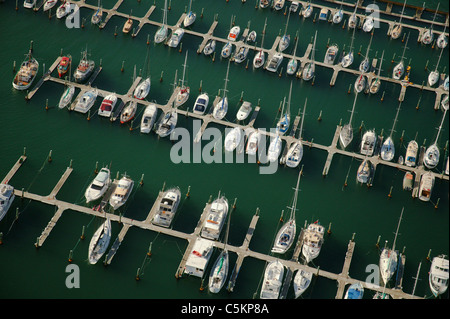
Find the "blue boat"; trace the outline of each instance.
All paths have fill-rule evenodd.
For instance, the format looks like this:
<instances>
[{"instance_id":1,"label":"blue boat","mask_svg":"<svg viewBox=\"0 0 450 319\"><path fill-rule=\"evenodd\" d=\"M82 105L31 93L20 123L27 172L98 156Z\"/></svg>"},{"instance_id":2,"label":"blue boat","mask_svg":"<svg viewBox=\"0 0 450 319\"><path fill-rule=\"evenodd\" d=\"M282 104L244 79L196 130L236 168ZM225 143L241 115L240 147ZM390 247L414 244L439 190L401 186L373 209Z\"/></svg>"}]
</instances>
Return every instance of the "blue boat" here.
<instances>
[{"instance_id":1,"label":"blue boat","mask_svg":"<svg viewBox=\"0 0 450 319\"><path fill-rule=\"evenodd\" d=\"M362 299L364 291L364 290L361 284L359 283L355 283L350 286L345 295L344 299Z\"/></svg>"}]
</instances>

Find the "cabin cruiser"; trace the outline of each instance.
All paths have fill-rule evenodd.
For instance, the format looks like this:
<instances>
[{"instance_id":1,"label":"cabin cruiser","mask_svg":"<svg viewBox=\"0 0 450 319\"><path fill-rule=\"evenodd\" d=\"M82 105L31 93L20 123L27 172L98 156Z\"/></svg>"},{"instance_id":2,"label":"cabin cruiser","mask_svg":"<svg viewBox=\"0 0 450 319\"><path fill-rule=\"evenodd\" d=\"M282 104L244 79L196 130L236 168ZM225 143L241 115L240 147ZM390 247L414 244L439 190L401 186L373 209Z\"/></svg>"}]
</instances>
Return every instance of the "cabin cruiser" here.
<instances>
[{"instance_id":1,"label":"cabin cruiser","mask_svg":"<svg viewBox=\"0 0 450 319\"><path fill-rule=\"evenodd\" d=\"M181 193L179 187L174 187L164 192L163 196L158 205L157 211L152 221L153 224L164 227L170 227L170 226L177 211L181 198Z\"/></svg>"},{"instance_id":2,"label":"cabin cruiser","mask_svg":"<svg viewBox=\"0 0 450 319\"><path fill-rule=\"evenodd\" d=\"M371 162L372 161L365 159L360 165L357 171L357 181L364 184L369 184L371 180L373 172L373 166Z\"/></svg>"},{"instance_id":3,"label":"cabin cruiser","mask_svg":"<svg viewBox=\"0 0 450 319\"><path fill-rule=\"evenodd\" d=\"M389 136L384 142L381 148L381 158L386 161L391 161L393 158L395 154L395 147L392 138Z\"/></svg>"},{"instance_id":4,"label":"cabin cruiser","mask_svg":"<svg viewBox=\"0 0 450 319\"><path fill-rule=\"evenodd\" d=\"M267 8L270 4L270 1L268 0L259 0L259 4L260 8L265 9L263 8Z\"/></svg>"},{"instance_id":5,"label":"cabin cruiser","mask_svg":"<svg viewBox=\"0 0 450 319\"><path fill-rule=\"evenodd\" d=\"M230 31L227 37L228 40L233 42L236 41L239 35L240 31L240 27L238 26L234 26Z\"/></svg>"},{"instance_id":6,"label":"cabin cruiser","mask_svg":"<svg viewBox=\"0 0 450 319\"><path fill-rule=\"evenodd\" d=\"M71 56L63 56L57 68L57 70L59 78L62 78L67 72L68 71L71 64Z\"/></svg>"},{"instance_id":7,"label":"cabin cruiser","mask_svg":"<svg viewBox=\"0 0 450 319\"><path fill-rule=\"evenodd\" d=\"M433 173L429 171L422 175L419 187L419 192L418 196L421 201L430 201L433 188L435 180L435 177Z\"/></svg>"},{"instance_id":8,"label":"cabin cruiser","mask_svg":"<svg viewBox=\"0 0 450 319\"><path fill-rule=\"evenodd\" d=\"M364 133L361 144L360 153L364 155L371 156L373 155L374 150L376 141L376 137L375 130L371 130Z\"/></svg>"},{"instance_id":9,"label":"cabin cruiser","mask_svg":"<svg viewBox=\"0 0 450 319\"><path fill-rule=\"evenodd\" d=\"M205 220L203 223L201 233L201 237L208 239L214 240L218 240L221 231L226 220L226 217L228 213L228 201L225 196L220 196L220 191L218 196L212 203L209 209L209 211Z\"/></svg>"},{"instance_id":10,"label":"cabin cruiser","mask_svg":"<svg viewBox=\"0 0 450 319\"><path fill-rule=\"evenodd\" d=\"M145 109L141 119L140 132L143 133L149 133L152 129L155 122L156 121L157 111L158 110L155 104L151 103L151 104L147 105Z\"/></svg>"},{"instance_id":11,"label":"cabin cruiser","mask_svg":"<svg viewBox=\"0 0 450 319\"><path fill-rule=\"evenodd\" d=\"M96 264L106 251L110 241L111 237L111 223L109 217L97 230L94 234L91 240L89 245L88 258L90 264Z\"/></svg>"},{"instance_id":12,"label":"cabin cruiser","mask_svg":"<svg viewBox=\"0 0 450 319\"><path fill-rule=\"evenodd\" d=\"M149 77L148 77L137 86L134 91L134 98L141 100L145 99L149 93L151 86L151 81Z\"/></svg>"},{"instance_id":13,"label":"cabin cruiser","mask_svg":"<svg viewBox=\"0 0 450 319\"><path fill-rule=\"evenodd\" d=\"M241 63L246 59L249 52L249 48L245 46L241 46L237 52L235 52L234 59L235 62L237 63Z\"/></svg>"},{"instance_id":14,"label":"cabin cruiser","mask_svg":"<svg viewBox=\"0 0 450 319\"><path fill-rule=\"evenodd\" d=\"M35 4L36 6L36 1L38 0L24 0L23 6L25 7L23 8L30 8L30 9L34 8Z\"/></svg>"},{"instance_id":15,"label":"cabin cruiser","mask_svg":"<svg viewBox=\"0 0 450 319\"><path fill-rule=\"evenodd\" d=\"M299 7L299 2L297 1L292 1L290 6L289 8L290 12L295 12L293 13L297 12L297 11Z\"/></svg>"},{"instance_id":16,"label":"cabin cruiser","mask_svg":"<svg viewBox=\"0 0 450 319\"><path fill-rule=\"evenodd\" d=\"M279 293L282 285L282 281L284 273L284 267L282 263L278 260L274 260L269 263L265 269L264 278L260 294L260 299L278 299Z\"/></svg>"},{"instance_id":17,"label":"cabin cruiser","mask_svg":"<svg viewBox=\"0 0 450 319\"><path fill-rule=\"evenodd\" d=\"M285 0L274 0L274 3L273 8L278 11L282 9L285 3Z\"/></svg>"},{"instance_id":18,"label":"cabin cruiser","mask_svg":"<svg viewBox=\"0 0 450 319\"><path fill-rule=\"evenodd\" d=\"M414 175L412 172L408 171L407 171L404 176L402 186L404 191L405 190L410 191L413 189L414 181Z\"/></svg>"},{"instance_id":19,"label":"cabin cruiser","mask_svg":"<svg viewBox=\"0 0 450 319\"><path fill-rule=\"evenodd\" d=\"M184 30L181 28L179 28L174 31L173 31L169 40L168 41L167 45L174 48L178 46L184 34Z\"/></svg>"},{"instance_id":20,"label":"cabin cruiser","mask_svg":"<svg viewBox=\"0 0 450 319\"><path fill-rule=\"evenodd\" d=\"M256 41L257 35L256 31L252 30L248 35L246 41L248 42L252 42L252 43Z\"/></svg>"},{"instance_id":21,"label":"cabin cruiser","mask_svg":"<svg viewBox=\"0 0 450 319\"><path fill-rule=\"evenodd\" d=\"M133 23L133 21L130 16L130 18L125 22L125 23L122 30L123 32L123 33L127 34L131 31Z\"/></svg>"},{"instance_id":22,"label":"cabin cruiser","mask_svg":"<svg viewBox=\"0 0 450 319\"><path fill-rule=\"evenodd\" d=\"M75 92L75 88L73 85L69 85L64 91L60 99L58 106L61 110L62 109L66 107L71 103L73 96Z\"/></svg>"},{"instance_id":23,"label":"cabin cruiser","mask_svg":"<svg viewBox=\"0 0 450 319\"><path fill-rule=\"evenodd\" d=\"M134 185L134 181L129 178L125 176L119 180L117 185L109 200L109 203L113 209L113 210L117 210L119 207L123 206L129 197L132 191Z\"/></svg>"},{"instance_id":24,"label":"cabin cruiser","mask_svg":"<svg viewBox=\"0 0 450 319\"><path fill-rule=\"evenodd\" d=\"M410 167L414 167L416 163L417 155L419 147L417 142L414 140L413 140L408 143L405 158L405 165L409 166Z\"/></svg>"},{"instance_id":25,"label":"cabin cruiser","mask_svg":"<svg viewBox=\"0 0 450 319\"><path fill-rule=\"evenodd\" d=\"M432 292L435 297L444 294L447 290L449 282L449 261L447 256L443 255L438 256L433 258L429 273L429 285Z\"/></svg>"},{"instance_id":26,"label":"cabin cruiser","mask_svg":"<svg viewBox=\"0 0 450 319\"><path fill-rule=\"evenodd\" d=\"M114 94L109 94L104 98L98 111L98 115L101 116L106 117L110 117L112 113L117 102L117 96Z\"/></svg>"},{"instance_id":27,"label":"cabin cruiser","mask_svg":"<svg viewBox=\"0 0 450 319\"><path fill-rule=\"evenodd\" d=\"M121 114L120 115L120 123L123 124L132 120L135 116L137 109L137 103L134 101L129 101L124 108Z\"/></svg>"},{"instance_id":28,"label":"cabin cruiser","mask_svg":"<svg viewBox=\"0 0 450 319\"><path fill-rule=\"evenodd\" d=\"M99 171L97 175L93 180L88 187L85 192L85 195L86 203L92 202L97 200L102 196L103 196L111 183L110 175L110 171L108 168L104 167Z\"/></svg>"},{"instance_id":29,"label":"cabin cruiser","mask_svg":"<svg viewBox=\"0 0 450 319\"><path fill-rule=\"evenodd\" d=\"M240 108L239 109L236 116L237 120L242 121L246 119L249 115L252 110L252 106L250 102L244 101Z\"/></svg>"},{"instance_id":30,"label":"cabin cruiser","mask_svg":"<svg viewBox=\"0 0 450 319\"><path fill-rule=\"evenodd\" d=\"M87 113L89 110L93 105L94 104L97 97L98 93L97 89L91 89L90 91L86 91L80 98L75 106L74 110L81 113Z\"/></svg>"},{"instance_id":31,"label":"cabin cruiser","mask_svg":"<svg viewBox=\"0 0 450 319\"><path fill-rule=\"evenodd\" d=\"M435 143L428 147L425 153L425 155L423 159L424 164L427 168L432 169L436 167L439 161L440 153L439 149Z\"/></svg>"},{"instance_id":32,"label":"cabin cruiser","mask_svg":"<svg viewBox=\"0 0 450 319\"><path fill-rule=\"evenodd\" d=\"M304 236L304 240L302 249L302 253L306 260L306 264L313 260L319 255L324 239L323 240L324 232L324 227L317 222L314 222L309 225L306 230Z\"/></svg>"},{"instance_id":33,"label":"cabin cruiser","mask_svg":"<svg viewBox=\"0 0 450 319\"><path fill-rule=\"evenodd\" d=\"M283 59L283 55L281 53L277 52L278 53L275 53L267 64L265 68L269 71L272 72L277 72L277 70L281 63Z\"/></svg>"},{"instance_id":34,"label":"cabin cruiser","mask_svg":"<svg viewBox=\"0 0 450 319\"><path fill-rule=\"evenodd\" d=\"M209 97L207 93L201 93L197 98L194 104L193 111L196 115L197 114L203 115L205 112L208 106L209 102Z\"/></svg>"},{"instance_id":35,"label":"cabin cruiser","mask_svg":"<svg viewBox=\"0 0 450 319\"><path fill-rule=\"evenodd\" d=\"M0 221L3 219L15 198L14 189L14 187L10 185L5 183L1 183L0 186Z\"/></svg>"},{"instance_id":36,"label":"cabin cruiser","mask_svg":"<svg viewBox=\"0 0 450 319\"><path fill-rule=\"evenodd\" d=\"M24 61L23 61L19 70L16 74L14 78L12 83L13 87L17 90L25 90L29 88L33 82L37 74L39 67L39 63L32 55L31 51L30 49Z\"/></svg>"},{"instance_id":37,"label":"cabin cruiser","mask_svg":"<svg viewBox=\"0 0 450 319\"><path fill-rule=\"evenodd\" d=\"M302 7L301 14L302 14L304 18L306 18L310 17L313 11L313 8L309 2L308 3L305 8L304 6L303 9Z\"/></svg>"},{"instance_id":38,"label":"cabin cruiser","mask_svg":"<svg viewBox=\"0 0 450 319\"><path fill-rule=\"evenodd\" d=\"M293 286L294 290L295 298L297 298L303 294L309 286L312 280L313 273L305 271L306 270L299 269L296 274L293 280Z\"/></svg>"}]
</instances>

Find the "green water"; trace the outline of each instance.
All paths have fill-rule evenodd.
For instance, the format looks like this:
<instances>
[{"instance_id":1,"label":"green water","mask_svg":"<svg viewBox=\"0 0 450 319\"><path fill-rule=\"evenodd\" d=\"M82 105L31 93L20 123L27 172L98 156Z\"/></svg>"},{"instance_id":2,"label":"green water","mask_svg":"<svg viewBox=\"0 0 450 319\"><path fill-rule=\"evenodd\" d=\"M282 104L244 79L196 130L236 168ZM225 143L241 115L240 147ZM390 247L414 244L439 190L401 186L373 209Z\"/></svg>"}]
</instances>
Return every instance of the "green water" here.
<instances>
[{"instance_id":1,"label":"green water","mask_svg":"<svg viewBox=\"0 0 450 319\"><path fill-rule=\"evenodd\" d=\"M231 218L229 243L240 247L256 207L260 208L261 214L249 249L268 254L278 228L281 210L290 204L298 171L280 166L274 175L261 175L257 164L189 163L173 164L170 158L171 142L167 139L158 139L155 134L140 134L136 122L133 129L95 116L89 121L81 114L56 108L63 86L49 82L45 83L31 101L25 102L25 93L12 89L13 61L20 64L33 39L35 58L47 69L61 52L72 55L76 64L85 45L98 65L102 59L103 68L93 86L124 94L132 84L133 68L143 69L147 49L147 35L152 40L157 27L145 25L136 38L120 33L125 18L113 17L102 31L89 24L91 10L82 9L81 14L87 21L84 29L67 29L63 21L24 9L20 3L16 12L14 0L0 4L0 29L8 28L12 32L0 32L0 96L2 116L0 120L0 175L4 177L26 147L27 160L10 182L16 188L43 195L49 194L72 159L74 170L58 194L58 199L83 205L84 190L94 175L95 164L110 165L113 175L126 173L137 182L144 173L144 185L136 189L122 211L126 217L138 220L145 219L163 184L179 186L184 195L191 186L191 197L183 200L173 225L174 229L191 233L195 227L206 202L220 191L232 202L237 197L237 207ZM88 265L87 258L89 240L102 220L66 210L39 251L33 245L55 212L53 207L16 198L8 214L0 223L0 230L4 235L0 253L0 297L8 298L252 298L256 291L258 297L265 262L246 257L233 293L222 292L216 295L199 290L201 280L195 276L176 280L174 275L187 245L187 241L131 227L110 266ZM403 172L383 165L378 167L372 188L359 185L354 181L359 160L335 154L328 176L323 179L322 172L327 152L306 147L303 159L304 175L301 179L297 217L298 225L317 220L326 225L332 224L332 235L327 235L319 257L313 261L315 267L337 273L341 271L348 243L354 233L356 244L349 275L362 281L367 277L366 266L379 262L379 252L375 246L378 236L392 244L401 208L406 208L396 246L401 250L405 247L406 265L403 280L404 291L411 294L418 265L422 263L415 295L431 297L428 282L429 263L425 259L431 248L431 257L449 253L449 183L436 178L431 203L420 202L402 189ZM346 93L356 78L341 71L334 87L329 86L332 71L317 66L314 86L301 80L252 69L253 53L249 53L250 66L231 64L228 85L230 106L226 120L234 121L241 94L255 106L260 99L261 110L254 126L268 129L274 125L279 103L288 93L291 80L293 84L291 111L295 115L308 97L308 105L302 133L305 140L329 145L341 118L345 124L349 117L354 95ZM192 95L183 109L193 106L201 81L203 90L213 97L224 84L227 62L219 58L215 60L196 53L201 38L185 34L181 51L150 43L152 88L148 99L163 104L169 99L176 70L181 78L185 52L189 51L186 77ZM192 30L207 32L217 12L219 23L213 34L224 38L229 30L231 16L236 15L235 23L243 28L249 20L259 39L266 17L268 22L263 47L270 48L279 32L284 32L286 17L280 12L255 9L254 2L193 0L193 7L198 15L204 7L204 18L197 18ZM393 137L398 151L404 155L406 143L417 135L418 143L434 141L443 113L433 109L435 94L408 87ZM353 122L356 127L364 120L364 128L389 133L397 109L400 86L384 82L379 95L359 95ZM322 61L328 40L348 49L352 32L322 21L303 20L296 15L290 18L288 33L299 31L298 56L302 56L317 29L316 59ZM417 44L418 31L411 31L406 58L412 64L411 81L421 83L427 79L426 62L434 70L440 51ZM386 36L387 26L374 32L370 56L385 54L382 74L390 76L393 65L389 62L394 54L401 55L403 48L401 41L392 41ZM337 289L334 281L318 277L302 298L334 298ZM65 284L69 250L73 250L73 263L80 267L80 289L67 289ZM119 11L143 17L154 1L125 0ZM167 23L174 25L190 2L173 0ZM449 121L445 121L439 141L441 160L435 172L440 172L445 165L443 148L448 138ZM354 42L355 52L361 45L363 54L371 36L357 29ZM150 19L161 22L163 0L156 0L156 8ZM448 71L448 49L444 49L439 69L442 73ZM193 128L193 120L179 115L178 127ZM112 236L114 241L122 227L113 222ZM351 150L357 151L360 135L358 131ZM151 241L152 258L144 259ZM115 2L104 0L104 8L111 8ZM356 55L353 67L357 67L363 58ZM141 280L137 282L134 275L141 267ZM441 3L440 10L448 11L448 2ZM231 252L231 271L237 256ZM438 1L428 1L427 6L435 8ZM79 240L84 225L86 240ZM49 163L46 158L51 149L53 161ZM21 213L14 223L16 207ZM400 145L402 130L406 142ZM372 298L372 293L367 291L364 298ZM348 174L348 187L342 187ZM294 298L292 288L287 298ZM115 26L120 32L114 38ZM322 110L322 121L316 121ZM433 208L439 198L439 209ZM387 196L392 186L392 199ZM416 0L407 3L422 5ZM379 97L384 90L384 102ZM280 66L286 69L286 60ZM218 254L216 250L210 265ZM120 70L124 60L124 73Z\"/></svg>"}]
</instances>

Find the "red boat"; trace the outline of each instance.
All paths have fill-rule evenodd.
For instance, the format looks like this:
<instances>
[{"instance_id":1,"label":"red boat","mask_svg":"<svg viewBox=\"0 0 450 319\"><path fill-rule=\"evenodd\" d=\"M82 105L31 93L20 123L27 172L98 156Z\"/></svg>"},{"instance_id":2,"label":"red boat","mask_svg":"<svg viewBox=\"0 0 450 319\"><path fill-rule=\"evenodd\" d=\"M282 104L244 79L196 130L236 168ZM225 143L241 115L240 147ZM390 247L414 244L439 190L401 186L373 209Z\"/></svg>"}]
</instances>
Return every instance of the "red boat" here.
<instances>
[{"instance_id":1,"label":"red boat","mask_svg":"<svg viewBox=\"0 0 450 319\"><path fill-rule=\"evenodd\" d=\"M60 62L57 69L58 70L58 74L60 78L64 76L67 72L70 66L71 62L71 56L64 56Z\"/></svg>"}]
</instances>

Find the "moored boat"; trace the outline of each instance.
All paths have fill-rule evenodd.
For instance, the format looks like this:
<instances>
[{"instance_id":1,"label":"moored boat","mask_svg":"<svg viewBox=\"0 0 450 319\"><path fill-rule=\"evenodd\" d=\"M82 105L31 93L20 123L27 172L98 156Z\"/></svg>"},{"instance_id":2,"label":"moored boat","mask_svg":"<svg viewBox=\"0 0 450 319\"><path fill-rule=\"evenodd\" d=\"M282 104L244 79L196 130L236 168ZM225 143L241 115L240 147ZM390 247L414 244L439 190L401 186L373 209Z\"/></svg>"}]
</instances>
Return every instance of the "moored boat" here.
<instances>
[{"instance_id":1,"label":"moored boat","mask_svg":"<svg viewBox=\"0 0 450 319\"><path fill-rule=\"evenodd\" d=\"M305 271L306 270L299 269L296 274L293 280L293 286L294 290L295 298L297 298L303 294L309 286L312 280L313 273Z\"/></svg>"},{"instance_id":2,"label":"moored boat","mask_svg":"<svg viewBox=\"0 0 450 319\"><path fill-rule=\"evenodd\" d=\"M240 28L239 26L235 26L231 28L227 37L228 40L233 42L236 41L240 33Z\"/></svg>"},{"instance_id":3,"label":"moored boat","mask_svg":"<svg viewBox=\"0 0 450 319\"><path fill-rule=\"evenodd\" d=\"M290 167L291 168L296 168L299 164L302 158L303 154L303 145L301 141L299 140L292 144L289 149L286 155L286 161L285 159L286 166Z\"/></svg>"},{"instance_id":4,"label":"moored boat","mask_svg":"<svg viewBox=\"0 0 450 319\"><path fill-rule=\"evenodd\" d=\"M95 62L92 60L88 60L87 55L87 48L86 50L82 52L82 56L77 68L74 74L75 81L80 83L85 81L91 75L94 70L95 66Z\"/></svg>"},{"instance_id":5,"label":"moored boat","mask_svg":"<svg viewBox=\"0 0 450 319\"><path fill-rule=\"evenodd\" d=\"M250 102L246 101L244 101L238 111L236 116L237 120L242 121L246 119L249 115L252 110L252 106Z\"/></svg>"},{"instance_id":6,"label":"moored boat","mask_svg":"<svg viewBox=\"0 0 450 319\"><path fill-rule=\"evenodd\" d=\"M159 43L161 43L166 40L166 39L168 35L167 18L167 0L165 0L164 4L163 15L162 25L160 26L154 36L154 42L158 44Z\"/></svg>"},{"instance_id":7,"label":"moored boat","mask_svg":"<svg viewBox=\"0 0 450 319\"><path fill-rule=\"evenodd\" d=\"M265 69L271 72L277 72L277 70L281 63L283 59L283 55L281 53L277 52L278 53L275 53L267 63L267 64L265 67Z\"/></svg>"},{"instance_id":8,"label":"moored boat","mask_svg":"<svg viewBox=\"0 0 450 319\"><path fill-rule=\"evenodd\" d=\"M279 156L281 152L282 144L282 140L278 134L277 133L276 137L272 137L272 139L269 145L269 147L267 153L267 157L270 163L271 162L277 162Z\"/></svg>"},{"instance_id":9,"label":"moored boat","mask_svg":"<svg viewBox=\"0 0 450 319\"><path fill-rule=\"evenodd\" d=\"M98 95L98 93L97 89L92 89L90 90L85 92L78 101L76 105L75 106L74 110L81 113L87 113L92 106L93 106Z\"/></svg>"},{"instance_id":10,"label":"moored boat","mask_svg":"<svg viewBox=\"0 0 450 319\"><path fill-rule=\"evenodd\" d=\"M90 242L89 246L88 259L90 264L96 264L106 251L110 241L111 237L111 223L108 217L105 222L100 226L94 234Z\"/></svg>"},{"instance_id":11,"label":"moored boat","mask_svg":"<svg viewBox=\"0 0 450 319\"><path fill-rule=\"evenodd\" d=\"M429 171L422 175L419 186L419 191L418 196L421 201L430 201L432 192L434 185L435 179L434 174Z\"/></svg>"},{"instance_id":12,"label":"moored boat","mask_svg":"<svg viewBox=\"0 0 450 319\"><path fill-rule=\"evenodd\" d=\"M45 12L46 11L50 10L52 8L57 4L58 0L47 0L44 5L43 11Z\"/></svg>"},{"instance_id":13,"label":"moored boat","mask_svg":"<svg viewBox=\"0 0 450 319\"><path fill-rule=\"evenodd\" d=\"M112 113L117 102L117 96L114 94L108 94L103 100L100 107L99 106L98 115L101 116L106 117L110 117Z\"/></svg>"},{"instance_id":14,"label":"moored boat","mask_svg":"<svg viewBox=\"0 0 450 319\"><path fill-rule=\"evenodd\" d=\"M360 165L357 171L357 181L364 184L370 184L371 180L372 180L373 170L373 165L370 160L366 159L360 164Z\"/></svg>"},{"instance_id":15,"label":"moored boat","mask_svg":"<svg viewBox=\"0 0 450 319\"><path fill-rule=\"evenodd\" d=\"M57 8L56 15L58 19L60 19L67 15L70 11L70 2L66 0ZM36 0L32 0L34 1Z\"/></svg>"},{"instance_id":16,"label":"moored boat","mask_svg":"<svg viewBox=\"0 0 450 319\"><path fill-rule=\"evenodd\" d=\"M223 47L221 51L221 55L223 58L227 58L230 57L231 53L232 53L233 47L231 43L232 42L227 42Z\"/></svg>"},{"instance_id":17,"label":"moored boat","mask_svg":"<svg viewBox=\"0 0 450 319\"><path fill-rule=\"evenodd\" d=\"M171 134L174 129L175 129L177 122L178 117L177 114L176 109L171 109L173 110L167 111L168 112L162 114L157 124L156 125L156 133L161 137L165 137Z\"/></svg>"},{"instance_id":18,"label":"moored boat","mask_svg":"<svg viewBox=\"0 0 450 319\"><path fill-rule=\"evenodd\" d=\"M408 171L407 171L404 176L403 181L403 185L402 183L403 190L411 191L413 189L414 179L414 175L412 172Z\"/></svg>"},{"instance_id":19,"label":"moored boat","mask_svg":"<svg viewBox=\"0 0 450 319\"><path fill-rule=\"evenodd\" d=\"M284 273L284 267L282 263L278 260L274 260L269 263L266 267L264 274L264 278L260 294L260 299L277 299L282 285L282 281Z\"/></svg>"},{"instance_id":20,"label":"moored boat","mask_svg":"<svg viewBox=\"0 0 450 319\"><path fill-rule=\"evenodd\" d=\"M417 155L419 147L417 142L414 140L412 140L408 143L405 158L405 165L409 166L410 167L414 167L416 163Z\"/></svg>"},{"instance_id":21,"label":"moored boat","mask_svg":"<svg viewBox=\"0 0 450 319\"><path fill-rule=\"evenodd\" d=\"M167 44L169 47L173 47L174 48L178 46L184 34L184 30L181 28L179 28L172 32L171 36L168 41Z\"/></svg>"},{"instance_id":22,"label":"moored boat","mask_svg":"<svg viewBox=\"0 0 450 319\"><path fill-rule=\"evenodd\" d=\"M338 51L339 49L337 44L331 44L333 45L329 46L327 50L325 55L324 62L326 64L333 65L338 53Z\"/></svg>"},{"instance_id":23,"label":"moored boat","mask_svg":"<svg viewBox=\"0 0 450 319\"><path fill-rule=\"evenodd\" d=\"M218 240L219 236L227 217L228 211L228 201L225 196L221 196L219 191L218 197L212 202L207 215L203 223L200 236L206 239Z\"/></svg>"},{"instance_id":24,"label":"moored boat","mask_svg":"<svg viewBox=\"0 0 450 319\"><path fill-rule=\"evenodd\" d=\"M30 9L35 7L36 3L37 0L24 0L24 3L23 4L24 8L28 8Z\"/></svg>"},{"instance_id":25,"label":"moored boat","mask_svg":"<svg viewBox=\"0 0 450 319\"><path fill-rule=\"evenodd\" d=\"M245 135L243 130L239 127L234 127L233 129L229 130L225 137L224 144L225 151L232 152L235 150L239 153L242 152L244 145L244 139Z\"/></svg>"},{"instance_id":26,"label":"moored boat","mask_svg":"<svg viewBox=\"0 0 450 319\"><path fill-rule=\"evenodd\" d=\"M33 82L37 74L39 67L39 63L32 55L31 49L30 49L25 59L22 63L19 70L16 74L12 82L13 87L17 90L25 90L29 88Z\"/></svg>"},{"instance_id":27,"label":"moored boat","mask_svg":"<svg viewBox=\"0 0 450 319\"><path fill-rule=\"evenodd\" d=\"M351 285L350 286L346 292L344 298L345 299L362 299L364 291L364 289L360 283L359 282Z\"/></svg>"},{"instance_id":28,"label":"moored boat","mask_svg":"<svg viewBox=\"0 0 450 319\"><path fill-rule=\"evenodd\" d=\"M192 11L192 0L190 0L189 9L189 10L183 21L184 27L188 27L192 25L195 22L196 18L196 13Z\"/></svg>"},{"instance_id":29,"label":"moored boat","mask_svg":"<svg viewBox=\"0 0 450 319\"><path fill-rule=\"evenodd\" d=\"M129 101L125 106L123 110L120 115L120 123L123 124L132 120L135 116L137 109L137 103L134 101Z\"/></svg>"},{"instance_id":30,"label":"moored boat","mask_svg":"<svg viewBox=\"0 0 450 319\"><path fill-rule=\"evenodd\" d=\"M106 166L99 171L97 175L93 180L88 187L85 192L85 195L86 203L92 202L97 200L102 196L103 196L110 185L111 183L110 175L110 171Z\"/></svg>"},{"instance_id":31,"label":"moored boat","mask_svg":"<svg viewBox=\"0 0 450 319\"><path fill-rule=\"evenodd\" d=\"M210 55L215 51L216 45L216 41L213 39L206 44L206 45L203 50L204 55L206 56Z\"/></svg>"},{"instance_id":32,"label":"moored boat","mask_svg":"<svg viewBox=\"0 0 450 319\"><path fill-rule=\"evenodd\" d=\"M363 26L363 30L368 33L372 31L374 27L374 20L372 16L368 16L365 20Z\"/></svg>"},{"instance_id":33,"label":"moored boat","mask_svg":"<svg viewBox=\"0 0 450 319\"><path fill-rule=\"evenodd\" d=\"M158 204L157 211L155 215L152 220L153 224L164 227L170 227L178 208L181 198L181 193L179 187L171 188L164 192L162 198Z\"/></svg>"},{"instance_id":34,"label":"moored boat","mask_svg":"<svg viewBox=\"0 0 450 319\"><path fill-rule=\"evenodd\" d=\"M196 115L197 114L203 115L205 112L208 106L209 102L209 97L207 93L201 93L197 98L194 104L193 111Z\"/></svg>"},{"instance_id":35,"label":"moored boat","mask_svg":"<svg viewBox=\"0 0 450 319\"><path fill-rule=\"evenodd\" d=\"M394 158L395 152L395 148L393 140L390 135L383 143L381 149L381 158L386 161L390 161Z\"/></svg>"},{"instance_id":36,"label":"moored boat","mask_svg":"<svg viewBox=\"0 0 450 319\"><path fill-rule=\"evenodd\" d=\"M150 91L151 85L151 81L150 77L149 77L144 80L135 88L134 93L134 98L141 100L145 99L149 93Z\"/></svg>"},{"instance_id":37,"label":"moored boat","mask_svg":"<svg viewBox=\"0 0 450 319\"><path fill-rule=\"evenodd\" d=\"M128 18L126 22L124 24L122 31L126 34L130 32L132 28L133 24L133 20L130 18L132 17Z\"/></svg>"},{"instance_id":38,"label":"moored boat","mask_svg":"<svg viewBox=\"0 0 450 319\"><path fill-rule=\"evenodd\" d=\"M61 78L66 74L69 69L71 65L71 57L70 55L68 56L63 56L59 64L58 65L57 70L59 78Z\"/></svg>"},{"instance_id":39,"label":"moored boat","mask_svg":"<svg viewBox=\"0 0 450 319\"><path fill-rule=\"evenodd\" d=\"M67 86L62 95L59 102L58 107L61 109L66 107L71 103L73 96L75 92L75 87L72 85L68 85L70 86Z\"/></svg>"},{"instance_id":40,"label":"moored boat","mask_svg":"<svg viewBox=\"0 0 450 319\"><path fill-rule=\"evenodd\" d=\"M129 197L133 189L134 183L134 181L126 176L123 176L118 182L116 187L109 200L109 203L113 210L116 210L125 204Z\"/></svg>"},{"instance_id":41,"label":"moored boat","mask_svg":"<svg viewBox=\"0 0 450 319\"><path fill-rule=\"evenodd\" d=\"M310 0L306 6L302 6L302 8L301 13L304 18L306 18L310 17L313 11L313 7L311 6L310 2Z\"/></svg>"},{"instance_id":42,"label":"moored boat","mask_svg":"<svg viewBox=\"0 0 450 319\"><path fill-rule=\"evenodd\" d=\"M157 112L158 110L155 104L151 103L152 104L147 105L145 109L141 119L140 132L143 133L149 133L152 129L156 120Z\"/></svg>"},{"instance_id":43,"label":"moored boat","mask_svg":"<svg viewBox=\"0 0 450 319\"><path fill-rule=\"evenodd\" d=\"M449 261L447 256L443 255L438 256L433 258L429 273L429 285L432 292L435 297L444 294L447 290L449 283Z\"/></svg>"},{"instance_id":44,"label":"moored boat","mask_svg":"<svg viewBox=\"0 0 450 319\"><path fill-rule=\"evenodd\" d=\"M302 253L306 260L306 264L316 258L319 254L324 240L323 235L324 237L324 227L317 222L315 222L310 224L305 231L303 245L302 249Z\"/></svg>"},{"instance_id":45,"label":"moored boat","mask_svg":"<svg viewBox=\"0 0 450 319\"><path fill-rule=\"evenodd\" d=\"M252 156L256 156L258 149L259 144L261 135L259 131L254 129L248 134L247 146L246 147L246 152L247 154Z\"/></svg>"},{"instance_id":46,"label":"moored boat","mask_svg":"<svg viewBox=\"0 0 450 319\"><path fill-rule=\"evenodd\" d=\"M360 74L355 81L354 85L355 91L359 93L366 89L367 83L367 77L362 74Z\"/></svg>"},{"instance_id":47,"label":"moored boat","mask_svg":"<svg viewBox=\"0 0 450 319\"><path fill-rule=\"evenodd\" d=\"M14 187L6 183L1 183L0 186L0 221L3 219L10 207L15 198L14 189Z\"/></svg>"},{"instance_id":48,"label":"moored boat","mask_svg":"<svg viewBox=\"0 0 450 319\"><path fill-rule=\"evenodd\" d=\"M361 154L369 156L372 156L374 151L376 141L376 137L375 130L369 130L364 133L361 144L360 151Z\"/></svg>"},{"instance_id":49,"label":"moored boat","mask_svg":"<svg viewBox=\"0 0 450 319\"><path fill-rule=\"evenodd\" d=\"M337 10L333 16L332 20L334 24L338 24L342 21L343 17L343 13L342 9L338 9L340 10Z\"/></svg>"},{"instance_id":50,"label":"moored boat","mask_svg":"<svg viewBox=\"0 0 450 319\"><path fill-rule=\"evenodd\" d=\"M274 0L274 3L273 8L278 11L282 9L284 7L285 1L286 0Z\"/></svg>"}]
</instances>

